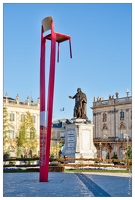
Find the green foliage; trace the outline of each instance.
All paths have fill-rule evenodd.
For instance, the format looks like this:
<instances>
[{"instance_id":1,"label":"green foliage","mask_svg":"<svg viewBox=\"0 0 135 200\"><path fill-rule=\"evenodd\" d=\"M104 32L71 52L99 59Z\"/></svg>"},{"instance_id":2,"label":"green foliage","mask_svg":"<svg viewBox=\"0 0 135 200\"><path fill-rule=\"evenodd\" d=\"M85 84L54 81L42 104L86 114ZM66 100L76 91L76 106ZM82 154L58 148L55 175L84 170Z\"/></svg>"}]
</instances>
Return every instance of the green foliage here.
<instances>
[{"instance_id":1,"label":"green foliage","mask_svg":"<svg viewBox=\"0 0 135 200\"><path fill-rule=\"evenodd\" d=\"M87 170L83 169L83 172L97 172L101 173L99 172L104 173L102 172L107 173L129 173L129 171L127 170L119 170L121 169L115 170L107 170L109 169L103 170L104 169L100 170L102 169L98 170L99 169L93 170L95 169ZM77 173L78 171L78 173L82 172L82 169L79 170L75 169L66 169L65 172L72 172Z\"/></svg>"},{"instance_id":2,"label":"green foliage","mask_svg":"<svg viewBox=\"0 0 135 200\"><path fill-rule=\"evenodd\" d=\"M23 146L24 142L25 144L26 138L26 132L25 125L23 126L24 125L20 126L20 128L18 140L18 146Z\"/></svg>"},{"instance_id":3,"label":"green foliage","mask_svg":"<svg viewBox=\"0 0 135 200\"><path fill-rule=\"evenodd\" d=\"M60 156L61 144L62 146L61 141L53 141L51 142L50 153L50 157L51 159L55 158L59 158Z\"/></svg>"},{"instance_id":4,"label":"green foliage","mask_svg":"<svg viewBox=\"0 0 135 200\"><path fill-rule=\"evenodd\" d=\"M32 121L32 117L30 113L31 112L26 112L25 116L25 120L21 121L20 123L19 130L19 134L17 138L16 137L17 151L17 157L20 157L21 155L21 154L25 153L24 150L26 151L31 149L32 151L36 150L38 143L36 136L36 131L34 127L34 122Z\"/></svg>"},{"instance_id":5,"label":"green foliage","mask_svg":"<svg viewBox=\"0 0 135 200\"><path fill-rule=\"evenodd\" d=\"M132 159L132 147L130 146L128 146L126 150L125 155L127 159Z\"/></svg>"},{"instance_id":6,"label":"green foliage","mask_svg":"<svg viewBox=\"0 0 135 200\"><path fill-rule=\"evenodd\" d=\"M114 151L112 158L113 159L118 159L117 153L115 152Z\"/></svg>"},{"instance_id":7,"label":"green foliage","mask_svg":"<svg viewBox=\"0 0 135 200\"><path fill-rule=\"evenodd\" d=\"M52 162L48 165L51 166L63 166L63 165L59 163Z\"/></svg>"}]
</instances>

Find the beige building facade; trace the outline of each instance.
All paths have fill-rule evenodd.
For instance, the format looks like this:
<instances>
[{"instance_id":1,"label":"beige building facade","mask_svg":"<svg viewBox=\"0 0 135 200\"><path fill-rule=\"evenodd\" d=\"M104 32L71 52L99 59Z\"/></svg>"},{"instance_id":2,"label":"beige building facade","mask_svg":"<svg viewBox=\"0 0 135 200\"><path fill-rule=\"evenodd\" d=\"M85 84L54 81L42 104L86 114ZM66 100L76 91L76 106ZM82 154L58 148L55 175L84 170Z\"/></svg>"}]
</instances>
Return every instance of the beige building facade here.
<instances>
[{"instance_id":1,"label":"beige building facade","mask_svg":"<svg viewBox=\"0 0 135 200\"><path fill-rule=\"evenodd\" d=\"M18 135L19 134L18 130L19 130L20 123L23 119L27 111L28 112L31 114L33 122L34 122L34 128L36 132L37 138L38 141L39 139L39 125L40 121L39 116L40 102L40 98L39 100L38 98L36 103L32 102L28 96L27 99L25 102L21 102L19 99L19 95L17 93L16 99L15 99L8 97L8 96L7 92L5 96L3 99L3 108L4 106L7 110L10 127L9 134L8 133L9 141L8 146L7 148L10 153L11 158L12 157L16 156L16 150L15 139ZM39 154L39 141L38 143L38 147L35 153L35 154ZM10 151L11 149L11 153Z\"/></svg>"},{"instance_id":2,"label":"beige building facade","mask_svg":"<svg viewBox=\"0 0 135 200\"><path fill-rule=\"evenodd\" d=\"M102 98L98 97L99 98L94 98L93 105L91 108L93 110L93 114L94 134L93 132L94 143L98 151L98 156L99 158L103 158L105 159L108 154L110 158L112 157L114 152L116 153L119 159L123 159L124 158L124 154L127 147L127 146L131 145L132 139L132 97L127 95L126 97L120 98L118 97L118 93L115 93L116 97L113 96L115 95L109 95L109 99L107 100L103 100Z\"/></svg>"},{"instance_id":3,"label":"beige building facade","mask_svg":"<svg viewBox=\"0 0 135 200\"><path fill-rule=\"evenodd\" d=\"M124 159L124 153L127 147L132 145L132 97L127 95L126 97L120 98L118 97L118 93L116 93L116 97L109 95L109 100L104 100L100 97L94 98L93 105L91 108L93 111L93 126L94 124L93 136L94 144L97 149L97 157L100 158L106 159L108 154L110 159L115 151L119 159ZM19 100L19 95L17 95L15 99L8 97L7 92L3 100L3 106L7 108L8 116L9 114L10 131L9 138L11 139L7 149L11 150L11 156L16 156L12 153L17 149L15 145L14 140L18 135L18 131L21 119L22 119L26 112L30 112L31 115L34 121L34 127L36 131L37 137L38 145L37 149L35 153L39 156L39 135L40 117L39 113L40 107L40 101L39 97L35 103L28 97L24 103ZM65 135L65 129L66 119L58 120L52 123L52 135L51 142L52 146L58 141L64 141Z\"/></svg>"}]
</instances>

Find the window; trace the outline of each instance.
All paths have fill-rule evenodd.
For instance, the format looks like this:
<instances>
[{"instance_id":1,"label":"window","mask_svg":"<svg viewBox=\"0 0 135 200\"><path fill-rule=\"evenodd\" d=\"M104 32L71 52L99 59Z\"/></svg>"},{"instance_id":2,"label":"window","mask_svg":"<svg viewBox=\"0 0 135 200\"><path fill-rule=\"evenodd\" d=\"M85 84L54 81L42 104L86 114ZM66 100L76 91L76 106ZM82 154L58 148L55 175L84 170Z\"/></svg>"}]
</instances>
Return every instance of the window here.
<instances>
[{"instance_id":1,"label":"window","mask_svg":"<svg viewBox=\"0 0 135 200\"><path fill-rule=\"evenodd\" d=\"M103 113L103 122L106 122L107 120L107 114L105 113Z\"/></svg>"},{"instance_id":2,"label":"window","mask_svg":"<svg viewBox=\"0 0 135 200\"><path fill-rule=\"evenodd\" d=\"M121 123L120 128L120 138L124 138L124 137L126 134L126 129L123 123L122 125Z\"/></svg>"},{"instance_id":3,"label":"window","mask_svg":"<svg viewBox=\"0 0 135 200\"><path fill-rule=\"evenodd\" d=\"M124 138L124 134L122 133L120 133L120 138Z\"/></svg>"},{"instance_id":4,"label":"window","mask_svg":"<svg viewBox=\"0 0 135 200\"><path fill-rule=\"evenodd\" d=\"M10 121L14 121L14 114L12 112L10 115Z\"/></svg>"},{"instance_id":5,"label":"window","mask_svg":"<svg viewBox=\"0 0 135 200\"><path fill-rule=\"evenodd\" d=\"M124 119L124 112L122 110L120 113L120 120Z\"/></svg>"},{"instance_id":6,"label":"window","mask_svg":"<svg viewBox=\"0 0 135 200\"><path fill-rule=\"evenodd\" d=\"M21 122L24 122L25 120L25 115L23 113L21 116Z\"/></svg>"},{"instance_id":7,"label":"window","mask_svg":"<svg viewBox=\"0 0 135 200\"><path fill-rule=\"evenodd\" d=\"M60 138L64 138L64 131L61 131L60 134Z\"/></svg>"},{"instance_id":8,"label":"window","mask_svg":"<svg viewBox=\"0 0 135 200\"><path fill-rule=\"evenodd\" d=\"M104 123L103 130L103 138L106 139L108 138L108 130L106 125Z\"/></svg>"},{"instance_id":9,"label":"window","mask_svg":"<svg viewBox=\"0 0 135 200\"><path fill-rule=\"evenodd\" d=\"M36 116L32 115L31 119L34 124L35 122L35 117Z\"/></svg>"},{"instance_id":10,"label":"window","mask_svg":"<svg viewBox=\"0 0 135 200\"><path fill-rule=\"evenodd\" d=\"M14 127L12 126L10 126L10 129L8 133L8 137L9 139L13 139L14 137Z\"/></svg>"},{"instance_id":11,"label":"window","mask_svg":"<svg viewBox=\"0 0 135 200\"><path fill-rule=\"evenodd\" d=\"M30 130L30 139L34 139L35 137L35 128L33 126Z\"/></svg>"}]
</instances>

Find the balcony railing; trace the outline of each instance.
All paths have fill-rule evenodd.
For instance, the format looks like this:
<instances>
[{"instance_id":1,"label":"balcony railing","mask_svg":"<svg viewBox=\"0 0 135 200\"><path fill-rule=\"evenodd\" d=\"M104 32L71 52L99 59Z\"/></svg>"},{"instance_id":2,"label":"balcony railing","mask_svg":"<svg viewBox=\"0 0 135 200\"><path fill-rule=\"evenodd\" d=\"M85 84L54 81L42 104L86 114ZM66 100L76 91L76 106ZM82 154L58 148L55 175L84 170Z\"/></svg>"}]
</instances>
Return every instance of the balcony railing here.
<instances>
[{"instance_id":1,"label":"balcony railing","mask_svg":"<svg viewBox=\"0 0 135 200\"><path fill-rule=\"evenodd\" d=\"M127 142L132 142L132 138L129 138L128 141L127 140L126 138L121 138L113 137L103 138L97 137L99 138L93 138L94 142Z\"/></svg>"},{"instance_id":2,"label":"balcony railing","mask_svg":"<svg viewBox=\"0 0 135 200\"><path fill-rule=\"evenodd\" d=\"M93 102L93 107L100 106L109 105L113 104L111 105L117 104L129 102L132 102L132 96L128 97L126 97L113 99L107 100L101 100Z\"/></svg>"}]
</instances>

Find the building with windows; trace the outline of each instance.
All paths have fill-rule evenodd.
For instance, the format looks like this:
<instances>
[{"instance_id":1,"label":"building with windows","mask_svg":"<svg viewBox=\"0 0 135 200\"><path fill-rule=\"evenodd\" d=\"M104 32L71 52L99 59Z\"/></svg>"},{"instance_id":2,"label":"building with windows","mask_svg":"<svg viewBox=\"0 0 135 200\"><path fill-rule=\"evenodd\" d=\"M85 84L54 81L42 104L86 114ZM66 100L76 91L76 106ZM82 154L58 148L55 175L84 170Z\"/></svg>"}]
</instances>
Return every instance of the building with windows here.
<instances>
[{"instance_id":1,"label":"building with windows","mask_svg":"<svg viewBox=\"0 0 135 200\"><path fill-rule=\"evenodd\" d=\"M15 138L18 137L20 124L22 122L24 122L25 118L26 112L29 112L32 118L32 121L34 125L30 130L28 134L30 135L28 136L31 140L34 139L35 133L36 133L37 138L36 138L38 142L38 146L33 153L37 154L38 156L39 150L39 113L40 103L40 99L38 98L36 103L35 103L28 97L27 96L27 100L24 102L19 101L19 96L17 93L16 99L15 99L8 97L8 96L7 92L5 96L3 99L3 106L7 109L9 126L8 127L8 132L7 136L8 144L5 145L8 145L7 150L8 148L8 152L10 152L10 156L16 156L16 145Z\"/></svg>"},{"instance_id":2,"label":"building with windows","mask_svg":"<svg viewBox=\"0 0 135 200\"><path fill-rule=\"evenodd\" d=\"M57 120L53 121L52 126L52 130L51 143L51 147L50 154L52 154L52 150L54 147L55 151L53 151L54 157L56 158L60 157L60 154L59 154L61 151L64 145L65 141L65 129L66 119L60 119L62 120Z\"/></svg>"},{"instance_id":3,"label":"building with windows","mask_svg":"<svg viewBox=\"0 0 135 200\"><path fill-rule=\"evenodd\" d=\"M97 149L98 153L98 157L101 158L113 157L114 152L116 153L119 159L125 158L124 157L124 153L127 147L127 146L131 145L132 139L132 97L128 95L128 91L126 97L120 98L118 96L118 92L116 92L116 96L114 99L114 95L109 95L109 99L107 100L103 100L102 98L98 97L99 98L94 98L93 105L91 108L93 111L93 117L94 131L93 135L94 139L94 143Z\"/></svg>"},{"instance_id":4,"label":"building with windows","mask_svg":"<svg viewBox=\"0 0 135 200\"><path fill-rule=\"evenodd\" d=\"M127 96L120 99L117 92L115 99L113 95L109 95L109 100L104 100L100 97L96 98L94 97L93 105L91 108L93 111L93 122L94 126L93 135L94 144L97 149L97 154L98 158L107 158L107 157L111 158L115 152L120 160L121 159L124 158L124 153L127 147L132 144L132 97L127 95ZM40 107L40 99L38 98L35 104L28 96L26 102L21 102L19 99L19 95L16 96L16 99L10 98L7 93L3 99L4 105L7 109L9 120L10 128L8 131L8 138L9 142L7 147L9 152L11 156L15 156L16 148L15 138L18 136L18 132L20 123L24 121L26 112L30 112L34 126L29 132L29 138L32 140L34 137L35 130L36 131L38 144L37 148L34 153L39 156L39 138L40 132L39 134L40 117L39 113ZM52 129L51 146L57 147L58 142L59 143L63 144L65 136L65 125L70 119L63 119L57 120L52 122Z\"/></svg>"}]
</instances>

